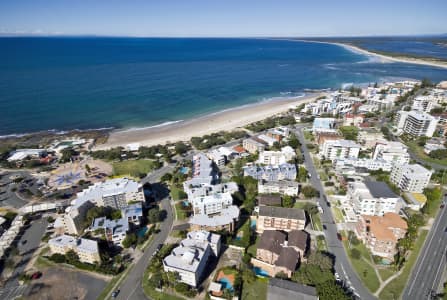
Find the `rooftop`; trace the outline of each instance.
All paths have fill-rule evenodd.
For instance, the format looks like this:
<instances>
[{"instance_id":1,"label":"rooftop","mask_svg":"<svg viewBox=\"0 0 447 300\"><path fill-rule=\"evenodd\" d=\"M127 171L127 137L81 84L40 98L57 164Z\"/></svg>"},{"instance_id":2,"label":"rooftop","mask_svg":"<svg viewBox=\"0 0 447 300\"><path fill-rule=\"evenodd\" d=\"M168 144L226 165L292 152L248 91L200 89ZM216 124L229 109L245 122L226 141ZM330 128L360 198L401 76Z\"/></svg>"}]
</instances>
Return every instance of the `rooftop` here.
<instances>
[{"instance_id":1,"label":"rooftop","mask_svg":"<svg viewBox=\"0 0 447 300\"><path fill-rule=\"evenodd\" d=\"M310 238L310 236L306 231L302 230L293 230L288 233L288 246L294 246L304 251L305 251L308 245Z\"/></svg>"},{"instance_id":2,"label":"rooftop","mask_svg":"<svg viewBox=\"0 0 447 300\"><path fill-rule=\"evenodd\" d=\"M397 241L397 237L394 234L392 228L399 228L407 231L408 226L404 219L401 218L398 214L394 213L386 213L382 216L367 216L363 215L362 217L366 222L370 232L376 239L380 240L384 240Z\"/></svg>"},{"instance_id":3,"label":"rooftop","mask_svg":"<svg viewBox=\"0 0 447 300\"><path fill-rule=\"evenodd\" d=\"M274 278L270 278L269 282L267 299L272 300L284 300L288 299L303 300L314 300L318 299L317 293L315 287L308 286L297 283L291 281Z\"/></svg>"},{"instance_id":4,"label":"rooftop","mask_svg":"<svg viewBox=\"0 0 447 300\"><path fill-rule=\"evenodd\" d=\"M286 234L280 231L274 230L265 230L261 235L259 243L257 247L257 249L263 249L275 253L279 255L284 244L286 239Z\"/></svg>"},{"instance_id":5,"label":"rooftop","mask_svg":"<svg viewBox=\"0 0 447 300\"><path fill-rule=\"evenodd\" d=\"M374 198L395 198L400 197L394 193L385 182L375 181L366 181L364 182L369 191Z\"/></svg>"},{"instance_id":6,"label":"rooftop","mask_svg":"<svg viewBox=\"0 0 447 300\"><path fill-rule=\"evenodd\" d=\"M79 251L93 253L98 253L99 251L97 242L93 240L82 238L78 239L74 237L67 235L62 235L55 238L51 239L50 239L48 243L56 246L63 247L77 248Z\"/></svg>"},{"instance_id":7,"label":"rooftop","mask_svg":"<svg viewBox=\"0 0 447 300\"><path fill-rule=\"evenodd\" d=\"M205 226L215 227L222 226L229 224L239 217L240 212L238 206L231 205L224 209L217 215L210 216L206 215L200 214L195 215L190 218L189 223L194 225Z\"/></svg>"},{"instance_id":8,"label":"rooftop","mask_svg":"<svg viewBox=\"0 0 447 300\"><path fill-rule=\"evenodd\" d=\"M259 209L259 215L262 216L267 216L280 218L293 219L306 221L304 210L295 208L285 208L281 207L265 206L261 206Z\"/></svg>"}]
</instances>

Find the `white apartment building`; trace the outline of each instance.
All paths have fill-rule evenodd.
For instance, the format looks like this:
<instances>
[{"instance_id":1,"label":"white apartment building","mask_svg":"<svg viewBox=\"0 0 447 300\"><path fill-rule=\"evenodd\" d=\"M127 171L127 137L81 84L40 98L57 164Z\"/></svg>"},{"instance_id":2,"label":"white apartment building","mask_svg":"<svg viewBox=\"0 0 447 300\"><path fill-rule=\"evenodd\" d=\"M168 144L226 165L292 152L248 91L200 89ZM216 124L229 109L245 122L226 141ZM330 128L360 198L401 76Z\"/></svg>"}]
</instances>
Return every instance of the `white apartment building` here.
<instances>
[{"instance_id":1,"label":"white apartment building","mask_svg":"<svg viewBox=\"0 0 447 300\"><path fill-rule=\"evenodd\" d=\"M127 218L125 217L115 220L110 220L105 217L95 218L91 226L91 230L94 231L101 229L104 231L105 237L108 242L118 246L122 245L122 241L125 239L126 235L129 230L129 224Z\"/></svg>"},{"instance_id":2,"label":"white apartment building","mask_svg":"<svg viewBox=\"0 0 447 300\"><path fill-rule=\"evenodd\" d=\"M392 169L390 177L391 182L395 184L402 190L407 192L418 193L422 193L429 183L433 171L428 170L422 166L418 164L395 164Z\"/></svg>"},{"instance_id":3,"label":"white apartment building","mask_svg":"<svg viewBox=\"0 0 447 300\"><path fill-rule=\"evenodd\" d=\"M393 163L408 163L410 160L410 156L408 152L408 147L401 142L397 142L383 141L385 142L380 142L376 144L372 158L375 160L381 159Z\"/></svg>"},{"instance_id":4,"label":"white apartment building","mask_svg":"<svg viewBox=\"0 0 447 300\"><path fill-rule=\"evenodd\" d=\"M99 263L101 260L97 241L81 238L77 238L67 235L62 235L55 238L49 240L48 244L49 244L51 255L56 253L64 255L67 251L73 250L79 257L79 261L92 264Z\"/></svg>"},{"instance_id":5,"label":"white apartment building","mask_svg":"<svg viewBox=\"0 0 447 300\"><path fill-rule=\"evenodd\" d=\"M408 112L406 111L398 111L396 121L397 133L405 133L414 136L423 136L432 137L438 123L438 119L426 113L421 111L417 111L413 110Z\"/></svg>"},{"instance_id":6,"label":"white apartment building","mask_svg":"<svg viewBox=\"0 0 447 300\"><path fill-rule=\"evenodd\" d=\"M194 215L201 214L207 215L211 215L219 213L224 209L231 205L232 205L233 199L230 193L226 192L227 193L220 193L212 194L207 196L197 197L190 199L193 209Z\"/></svg>"},{"instance_id":7,"label":"white apartment building","mask_svg":"<svg viewBox=\"0 0 447 300\"><path fill-rule=\"evenodd\" d=\"M334 164L334 165L337 170L342 169L348 167L360 168L364 168L368 170L376 170L391 171L393 165L391 162L381 159L370 159L366 158L358 159L348 158L344 158L346 159L337 159Z\"/></svg>"},{"instance_id":8,"label":"white apartment building","mask_svg":"<svg viewBox=\"0 0 447 300\"><path fill-rule=\"evenodd\" d=\"M281 151L264 151L259 153L259 155L258 162L262 164L278 166L278 165L286 163L295 158L296 156L295 150L291 147L290 146L286 146L281 149Z\"/></svg>"},{"instance_id":9,"label":"white apartment building","mask_svg":"<svg viewBox=\"0 0 447 300\"><path fill-rule=\"evenodd\" d=\"M104 182L99 182L92 185L77 194L76 202L83 202L88 200L98 206L108 206L119 209L126 207L129 202L134 201L138 201L143 202L145 199L142 184L139 183L127 178L117 178L115 179L111 179Z\"/></svg>"},{"instance_id":10,"label":"white apartment building","mask_svg":"<svg viewBox=\"0 0 447 300\"><path fill-rule=\"evenodd\" d=\"M180 281L185 283L193 287L198 287L199 284L203 277L204 272L207 266L207 261L211 255L219 254L220 248L220 235L214 234L204 231L202 231L189 233L187 238L181 241L179 246L174 249L168 256L163 259L163 267L165 272L177 272L180 277Z\"/></svg>"},{"instance_id":11,"label":"white apartment building","mask_svg":"<svg viewBox=\"0 0 447 300\"><path fill-rule=\"evenodd\" d=\"M299 183L294 181L268 181L260 180L258 183L258 193L261 194L273 194L278 193L283 195L296 196L298 195L299 191Z\"/></svg>"},{"instance_id":12,"label":"white apartment building","mask_svg":"<svg viewBox=\"0 0 447 300\"><path fill-rule=\"evenodd\" d=\"M227 193L233 194L239 190L238 185L234 182L226 182L228 183L223 183L212 185L199 185L195 186L186 184L184 184L184 192L188 195L188 199L192 200L193 198L209 196L214 194Z\"/></svg>"},{"instance_id":13,"label":"white apartment building","mask_svg":"<svg viewBox=\"0 0 447 300\"><path fill-rule=\"evenodd\" d=\"M65 233L73 235L81 235L84 225L84 221L88 210L96 205L87 200L82 202L77 202L74 199L71 206L67 207L63 216L58 218L58 224L62 227L64 227L59 230Z\"/></svg>"},{"instance_id":14,"label":"white apartment building","mask_svg":"<svg viewBox=\"0 0 447 300\"><path fill-rule=\"evenodd\" d=\"M398 213L399 207L397 205L401 198L390 189L387 184L383 182L369 181L361 182L357 181L348 183L348 190L347 197L353 208L355 213L357 216L364 215L372 215L381 216L385 213L389 212Z\"/></svg>"},{"instance_id":15,"label":"white apartment building","mask_svg":"<svg viewBox=\"0 0 447 300\"><path fill-rule=\"evenodd\" d=\"M184 182L184 186L187 185L197 186L204 185L211 185L215 183L219 179L216 171L213 166L213 162L203 153L199 153L194 155L192 161L192 179Z\"/></svg>"},{"instance_id":16,"label":"white apartment building","mask_svg":"<svg viewBox=\"0 0 447 300\"><path fill-rule=\"evenodd\" d=\"M420 95L422 96L418 96L413 99L412 110L420 111L428 113L437 104L437 100L432 96L430 95L424 96Z\"/></svg>"},{"instance_id":17,"label":"white apartment building","mask_svg":"<svg viewBox=\"0 0 447 300\"><path fill-rule=\"evenodd\" d=\"M332 160L346 158L356 158L358 157L361 146L353 141L349 140L329 140L325 141L321 150L320 151L320 155L327 159Z\"/></svg>"}]
</instances>

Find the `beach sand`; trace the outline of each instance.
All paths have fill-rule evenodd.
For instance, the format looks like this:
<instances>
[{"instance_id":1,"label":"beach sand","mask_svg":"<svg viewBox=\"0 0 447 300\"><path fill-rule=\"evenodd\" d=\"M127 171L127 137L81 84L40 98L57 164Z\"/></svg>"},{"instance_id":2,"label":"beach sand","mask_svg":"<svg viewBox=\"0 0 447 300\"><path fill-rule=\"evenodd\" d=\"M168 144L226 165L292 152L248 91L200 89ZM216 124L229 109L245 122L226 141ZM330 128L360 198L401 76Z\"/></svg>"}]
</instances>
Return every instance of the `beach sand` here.
<instances>
[{"instance_id":1,"label":"beach sand","mask_svg":"<svg viewBox=\"0 0 447 300\"><path fill-rule=\"evenodd\" d=\"M166 126L128 130L115 131L111 133L106 143L97 145L94 150L107 149L119 146L125 146L131 143L140 143L141 146L149 146L180 141L188 141L194 136L201 136L220 131L230 131L254 122L259 121L279 113L285 112L303 103L311 102L320 96L328 94L326 93L316 93L299 98L285 99L277 99L265 102L247 105L240 107L223 111L189 120L167 125Z\"/></svg>"},{"instance_id":2,"label":"beach sand","mask_svg":"<svg viewBox=\"0 0 447 300\"><path fill-rule=\"evenodd\" d=\"M424 59L413 58L403 57L394 57L380 54L368 51L359 47L347 44L339 43L331 43L337 45L338 45L347 49L353 52L362 54L364 55L373 56L380 59L381 62L398 62L415 64L420 65L425 65L434 67L445 68L447 69L447 63L442 62L433 60L433 61L428 60Z\"/></svg>"}]
</instances>

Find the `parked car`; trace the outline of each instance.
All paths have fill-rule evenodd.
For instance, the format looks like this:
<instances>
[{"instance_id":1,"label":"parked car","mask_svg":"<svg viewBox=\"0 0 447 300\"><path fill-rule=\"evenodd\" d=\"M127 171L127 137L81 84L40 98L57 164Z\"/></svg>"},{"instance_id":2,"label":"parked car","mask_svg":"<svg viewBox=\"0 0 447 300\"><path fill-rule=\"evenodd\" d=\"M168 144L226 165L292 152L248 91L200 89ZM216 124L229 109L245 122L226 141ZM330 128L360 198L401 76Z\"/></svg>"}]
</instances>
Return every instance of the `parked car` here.
<instances>
[{"instance_id":1,"label":"parked car","mask_svg":"<svg viewBox=\"0 0 447 300\"><path fill-rule=\"evenodd\" d=\"M38 271L36 272L31 275L31 280L35 280L40 278L42 276L42 272Z\"/></svg>"},{"instance_id":2,"label":"parked car","mask_svg":"<svg viewBox=\"0 0 447 300\"><path fill-rule=\"evenodd\" d=\"M120 292L119 288L118 290L113 291L111 295L113 298L116 298Z\"/></svg>"}]
</instances>

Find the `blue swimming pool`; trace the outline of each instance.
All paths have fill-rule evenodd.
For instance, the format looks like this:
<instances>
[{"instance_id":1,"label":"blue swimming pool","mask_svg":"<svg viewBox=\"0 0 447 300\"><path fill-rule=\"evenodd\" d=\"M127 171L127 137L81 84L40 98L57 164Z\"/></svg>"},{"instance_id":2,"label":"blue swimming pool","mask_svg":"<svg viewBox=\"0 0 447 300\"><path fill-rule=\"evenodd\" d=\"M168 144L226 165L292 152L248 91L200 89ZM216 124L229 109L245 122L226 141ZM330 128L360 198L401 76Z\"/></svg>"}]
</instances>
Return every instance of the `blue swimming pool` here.
<instances>
[{"instance_id":1,"label":"blue swimming pool","mask_svg":"<svg viewBox=\"0 0 447 300\"><path fill-rule=\"evenodd\" d=\"M188 200L183 200L182 202L183 206L189 206L189 204L190 204Z\"/></svg>"},{"instance_id":2,"label":"blue swimming pool","mask_svg":"<svg viewBox=\"0 0 447 300\"><path fill-rule=\"evenodd\" d=\"M221 283L223 288L224 289L228 289L229 291L233 291L233 287L231 283L228 278L224 277L223 277L219 279L219 283Z\"/></svg>"},{"instance_id":3,"label":"blue swimming pool","mask_svg":"<svg viewBox=\"0 0 447 300\"><path fill-rule=\"evenodd\" d=\"M265 270L264 270L258 267L254 267L253 270L257 276L268 277L269 277L268 271L267 273Z\"/></svg>"},{"instance_id":4,"label":"blue swimming pool","mask_svg":"<svg viewBox=\"0 0 447 300\"><path fill-rule=\"evenodd\" d=\"M137 235L140 237L144 237L144 236L147 231L147 227L145 227L141 228L139 231L138 229Z\"/></svg>"},{"instance_id":5,"label":"blue swimming pool","mask_svg":"<svg viewBox=\"0 0 447 300\"><path fill-rule=\"evenodd\" d=\"M250 227L252 228L256 228L256 220L254 219L252 219L250 223Z\"/></svg>"},{"instance_id":6,"label":"blue swimming pool","mask_svg":"<svg viewBox=\"0 0 447 300\"><path fill-rule=\"evenodd\" d=\"M185 174L187 174L189 170L189 168L187 167L183 167L179 169L180 173Z\"/></svg>"}]
</instances>

